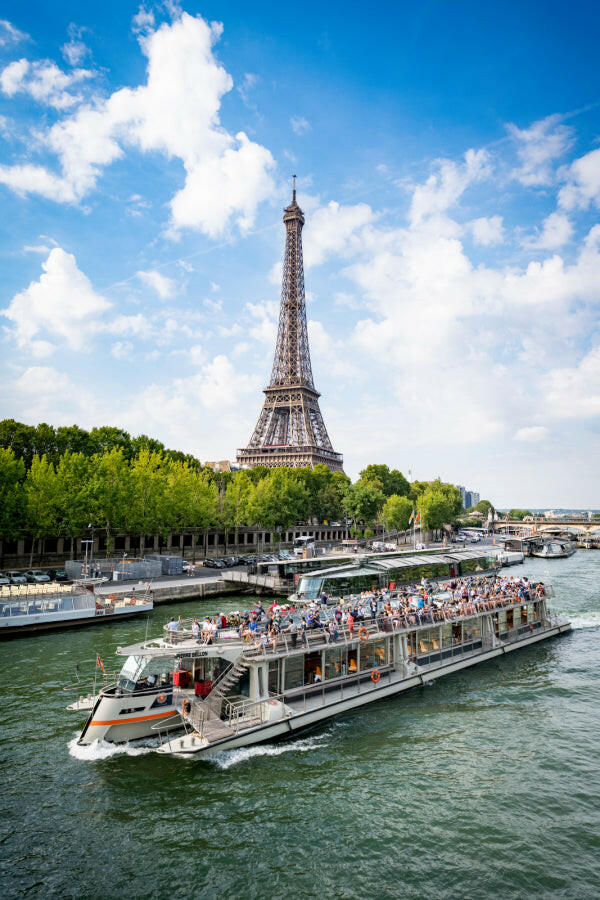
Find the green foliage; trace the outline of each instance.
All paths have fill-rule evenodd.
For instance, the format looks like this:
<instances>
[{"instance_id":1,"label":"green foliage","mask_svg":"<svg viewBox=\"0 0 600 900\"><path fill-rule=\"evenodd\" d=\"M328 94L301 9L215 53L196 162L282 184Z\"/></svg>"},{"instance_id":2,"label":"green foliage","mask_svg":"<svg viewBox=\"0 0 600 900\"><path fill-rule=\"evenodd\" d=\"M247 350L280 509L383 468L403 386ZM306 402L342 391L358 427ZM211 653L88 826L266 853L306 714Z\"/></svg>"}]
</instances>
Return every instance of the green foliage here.
<instances>
[{"instance_id":1,"label":"green foliage","mask_svg":"<svg viewBox=\"0 0 600 900\"><path fill-rule=\"evenodd\" d=\"M387 529L394 530L406 530L409 524L409 520L413 509L413 502L406 496L400 496L393 494L386 500L383 510L383 517Z\"/></svg>"},{"instance_id":2,"label":"green foliage","mask_svg":"<svg viewBox=\"0 0 600 900\"><path fill-rule=\"evenodd\" d=\"M12 449L0 448L0 534L9 538L15 537L19 533L22 513L25 498L23 484L25 476L25 466L22 459L17 459Z\"/></svg>"},{"instance_id":3,"label":"green foliage","mask_svg":"<svg viewBox=\"0 0 600 900\"><path fill-rule=\"evenodd\" d=\"M510 519L523 520L526 516L530 516L532 515L529 510L517 509L511 509L508 514Z\"/></svg>"},{"instance_id":4,"label":"green foliage","mask_svg":"<svg viewBox=\"0 0 600 900\"><path fill-rule=\"evenodd\" d=\"M355 520L371 524L377 519L385 501L384 494L378 485L374 482L359 480L347 489L344 499L344 508L347 514Z\"/></svg>"},{"instance_id":5,"label":"green foliage","mask_svg":"<svg viewBox=\"0 0 600 900\"><path fill-rule=\"evenodd\" d=\"M294 525L297 521L301 520L307 509L310 501L310 496L306 487L296 476L295 471L282 468L273 468L254 488L248 504L248 517L251 523L259 525L269 531L279 533Z\"/></svg>"},{"instance_id":6,"label":"green foliage","mask_svg":"<svg viewBox=\"0 0 600 900\"><path fill-rule=\"evenodd\" d=\"M480 501L475 507L475 510L483 513L487 519L488 514L491 509L492 515L495 511L494 507L490 501L485 499Z\"/></svg>"},{"instance_id":7,"label":"green foliage","mask_svg":"<svg viewBox=\"0 0 600 900\"><path fill-rule=\"evenodd\" d=\"M359 473L360 480L377 483L386 498L393 495L404 496L409 496L411 487L410 484L400 471L396 469L390 470L388 466L384 464L371 464Z\"/></svg>"}]
</instances>

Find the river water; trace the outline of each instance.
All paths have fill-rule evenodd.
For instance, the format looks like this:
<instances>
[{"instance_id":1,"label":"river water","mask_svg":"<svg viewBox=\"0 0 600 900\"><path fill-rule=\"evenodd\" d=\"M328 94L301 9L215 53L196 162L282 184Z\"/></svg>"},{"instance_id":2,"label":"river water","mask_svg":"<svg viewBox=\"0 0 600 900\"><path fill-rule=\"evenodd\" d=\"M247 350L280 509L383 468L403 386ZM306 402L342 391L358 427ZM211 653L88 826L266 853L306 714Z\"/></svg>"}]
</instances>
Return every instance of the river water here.
<instances>
[{"instance_id":1,"label":"river water","mask_svg":"<svg viewBox=\"0 0 600 900\"><path fill-rule=\"evenodd\" d=\"M580 551L567 560L532 560L511 571L552 582L558 594L552 608L572 617L572 634L482 665L341 718L299 740L218 754L211 760L162 757L145 747L75 747L81 716L67 712L63 684L73 680L78 660L92 671L97 651L111 669L114 648L144 638L146 624L134 621L6 641L0 644L2 792L0 826L0 892L2 896L163 898L232 897L450 898L599 897L600 881L600 552ZM238 608L249 600L229 599L156 608L152 614L151 634L174 612L186 615Z\"/></svg>"}]
</instances>

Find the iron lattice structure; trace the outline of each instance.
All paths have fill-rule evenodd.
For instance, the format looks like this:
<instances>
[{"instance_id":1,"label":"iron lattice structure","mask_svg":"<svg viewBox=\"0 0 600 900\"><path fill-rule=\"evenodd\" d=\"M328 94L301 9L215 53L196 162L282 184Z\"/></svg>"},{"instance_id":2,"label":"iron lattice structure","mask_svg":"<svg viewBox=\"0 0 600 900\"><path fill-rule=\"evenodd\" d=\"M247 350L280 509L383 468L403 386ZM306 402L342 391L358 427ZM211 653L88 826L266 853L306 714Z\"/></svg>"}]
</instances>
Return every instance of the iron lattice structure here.
<instances>
[{"instance_id":1,"label":"iron lattice structure","mask_svg":"<svg viewBox=\"0 0 600 900\"><path fill-rule=\"evenodd\" d=\"M238 450L237 459L240 464L249 465L304 467L324 463L333 471L343 471L343 456L333 450L318 403L319 393L314 387L307 330L302 245L302 230L305 220L297 201L294 182L292 203L283 211L286 234L278 332L270 383L264 391L265 400L255 428L247 448Z\"/></svg>"}]
</instances>

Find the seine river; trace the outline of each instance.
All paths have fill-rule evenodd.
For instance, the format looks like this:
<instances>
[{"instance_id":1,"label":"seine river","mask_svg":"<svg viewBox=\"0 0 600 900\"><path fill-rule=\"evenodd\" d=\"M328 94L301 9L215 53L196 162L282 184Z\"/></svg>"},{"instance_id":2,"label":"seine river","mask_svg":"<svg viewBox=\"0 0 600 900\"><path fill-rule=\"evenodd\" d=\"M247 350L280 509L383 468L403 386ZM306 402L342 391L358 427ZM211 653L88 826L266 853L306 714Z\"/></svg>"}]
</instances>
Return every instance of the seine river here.
<instances>
[{"instance_id":1,"label":"seine river","mask_svg":"<svg viewBox=\"0 0 600 900\"><path fill-rule=\"evenodd\" d=\"M0 643L2 792L0 824L0 892L3 897L169 898L228 897L454 898L599 897L600 886L600 552L580 551L568 560L534 560L510 570L552 582L557 592L554 608L572 617L573 634L483 665L342 718L294 742L222 753L209 761L162 757L147 748L75 748L75 739L82 717L66 711L65 683L73 680L77 660L92 670L97 651L111 667L114 648L144 638L145 624L127 622ZM238 608L248 600L157 607L150 628L159 627L171 613Z\"/></svg>"}]
</instances>

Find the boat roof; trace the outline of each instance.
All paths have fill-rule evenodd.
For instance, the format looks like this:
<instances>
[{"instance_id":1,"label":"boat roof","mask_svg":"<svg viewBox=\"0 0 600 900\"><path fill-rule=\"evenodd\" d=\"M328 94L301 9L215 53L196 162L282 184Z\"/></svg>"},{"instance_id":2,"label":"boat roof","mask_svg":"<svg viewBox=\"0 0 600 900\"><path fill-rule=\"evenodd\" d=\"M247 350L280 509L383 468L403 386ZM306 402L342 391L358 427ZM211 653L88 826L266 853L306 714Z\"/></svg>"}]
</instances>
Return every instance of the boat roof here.
<instances>
[{"instance_id":1,"label":"boat roof","mask_svg":"<svg viewBox=\"0 0 600 900\"><path fill-rule=\"evenodd\" d=\"M314 570L301 577L313 578L325 575L329 578L335 578L337 573L343 575L350 571L357 575L371 575L379 569L395 569L410 568L416 566L424 566L436 563L442 563L459 562L464 560L484 557L493 555L488 549L465 549L446 553L410 555L411 556L393 554L385 558L361 560L362 565L345 565L335 569L329 568Z\"/></svg>"}]
</instances>

